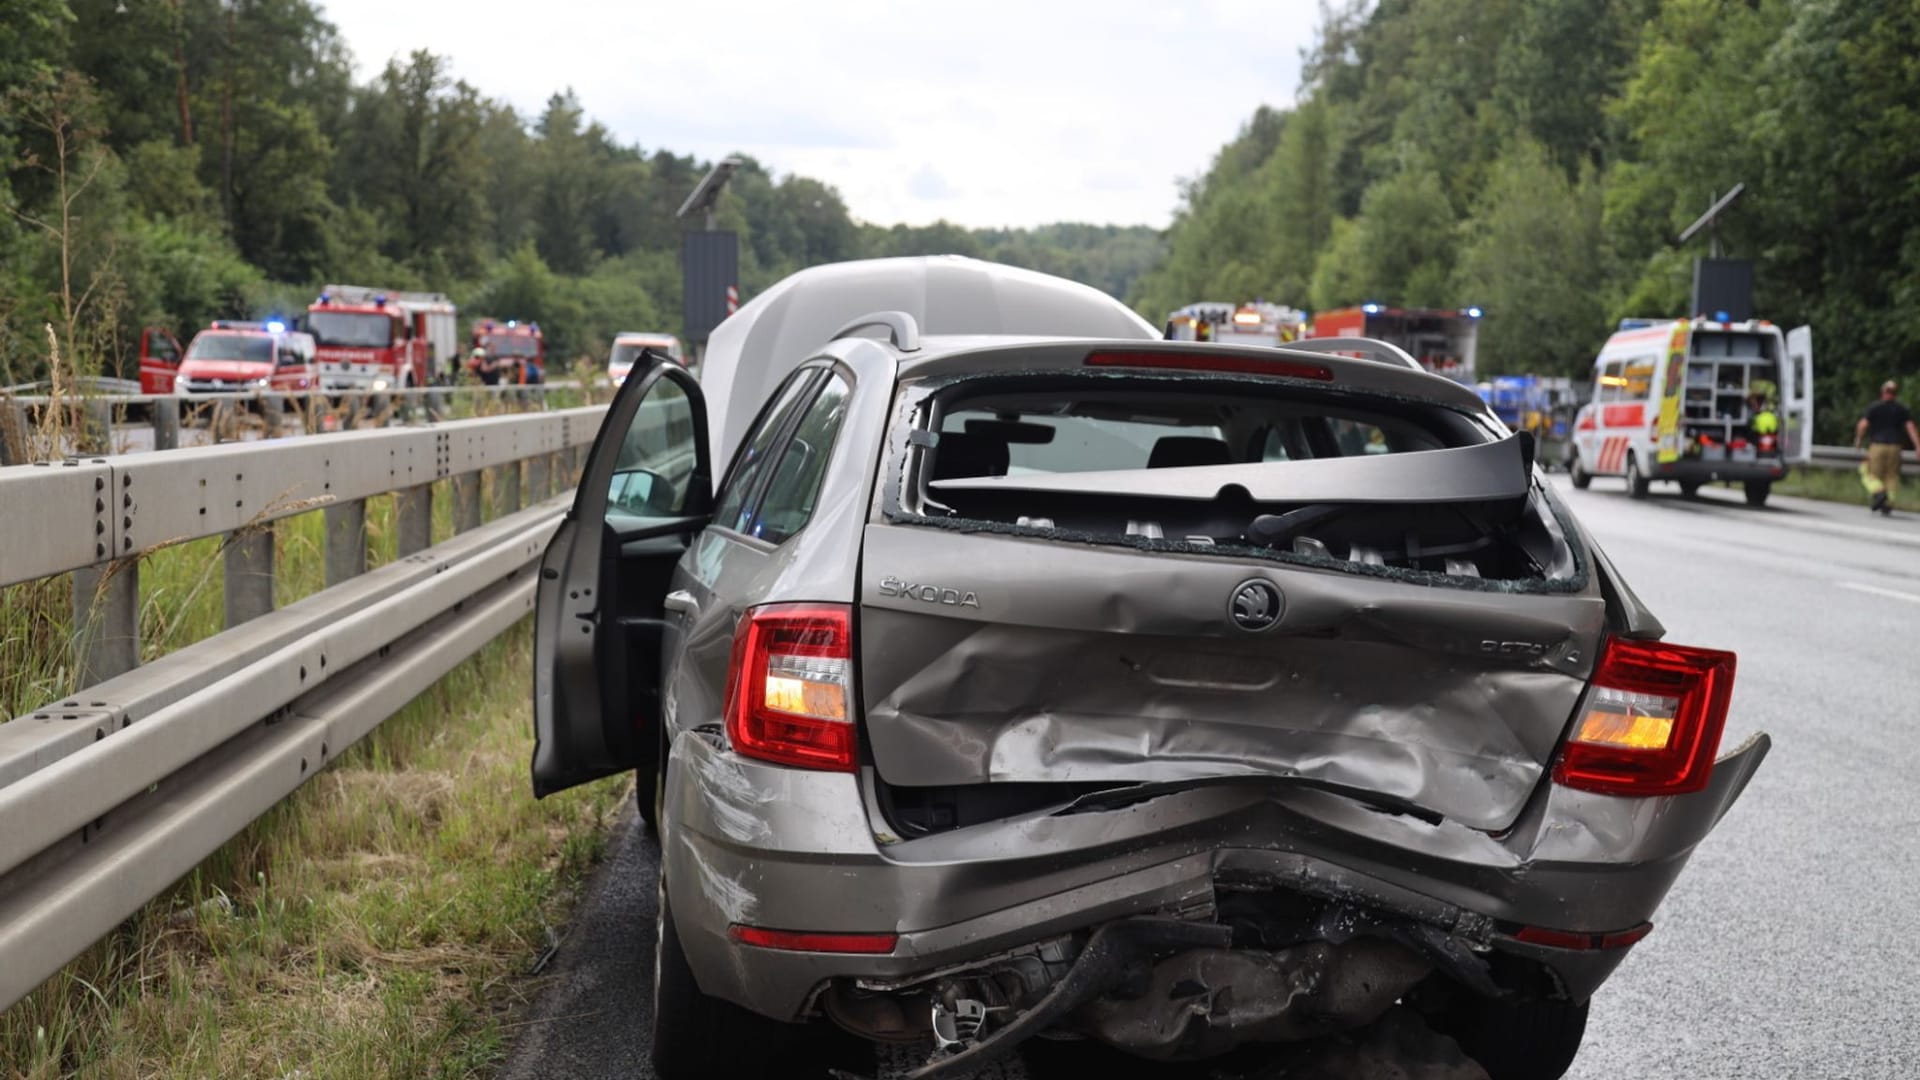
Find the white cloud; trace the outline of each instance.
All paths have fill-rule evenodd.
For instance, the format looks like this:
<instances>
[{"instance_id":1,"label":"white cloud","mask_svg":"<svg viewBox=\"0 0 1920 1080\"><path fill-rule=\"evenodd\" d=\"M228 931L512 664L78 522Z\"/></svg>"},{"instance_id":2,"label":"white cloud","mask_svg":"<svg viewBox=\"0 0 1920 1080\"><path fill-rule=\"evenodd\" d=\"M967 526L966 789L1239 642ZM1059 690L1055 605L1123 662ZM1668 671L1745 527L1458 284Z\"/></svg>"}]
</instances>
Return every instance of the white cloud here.
<instances>
[{"instance_id":1,"label":"white cloud","mask_svg":"<svg viewBox=\"0 0 1920 1080\"><path fill-rule=\"evenodd\" d=\"M777 171L813 175L838 187L856 216L870 221L922 223L943 217L968 225L1030 225L1059 219L1165 225L1177 201L1179 179L1197 175L1259 104L1287 105L1297 88L1300 50L1312 42L1316 0L1210 0L1186 5L1082 0L894 0L703 0L697 3L489 0L323 0L326 13L353 49L362 79L420 47L451 57L454 74L533 115L553 92L572 87L587 112L626 141L709 158L741 150Z\"/></svg>"}]
</instances>

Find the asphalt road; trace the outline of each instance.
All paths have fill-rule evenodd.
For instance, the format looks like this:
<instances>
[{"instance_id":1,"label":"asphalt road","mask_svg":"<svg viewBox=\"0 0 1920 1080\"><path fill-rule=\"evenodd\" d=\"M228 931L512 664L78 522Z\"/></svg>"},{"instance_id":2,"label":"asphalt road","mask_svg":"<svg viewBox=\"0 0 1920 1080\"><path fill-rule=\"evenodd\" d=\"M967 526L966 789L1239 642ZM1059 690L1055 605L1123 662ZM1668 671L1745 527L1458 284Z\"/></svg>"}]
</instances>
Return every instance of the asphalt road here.
<instances>
[{"instance_id":1,"label":"asphalt road","mask_svg":"<svg viewBox=\"0 0 1920 1080\"><path fill-rule=\"evenodd\" d=\"M1772 733L1775 747L1742 799L1696 854L1655 920L1655 930L1595 999L1586 1046L1571 1075L1582 1080L1628 1077L1917 1077L1920 1073L1920 775L1920 515L1874 518L1863 508L1780 498L1759 511L1745 507L1735 490L1711 490L1695 503L1659 491L1643 504L1628 500L1619 481L1597 480L1588 492L1567 491L1573 508L1677 642L1734 649L1740 657L1726 747L1759 730Z\"/></svg>"},{"instance_id":2,"label":"asphalt road","mask_svg":"<svg viewBox=\"0 0 1920 1080\"><path fill-rule=\"evenodd\" d=\"M1920 799L1912 779L1920 772L1920 515L1873 518L1862 508L1778 498L1765 510L1745 507L1737 491L1715 489L1692 501L1658 491L1645 503L1628 500L1617 481L1598 480L1587 493L1563 488L1579 515L1677 642L1734 649L1740 658L1727 747L1760 730L1772 733L1776 747L1744 797L1698 852L1655 921L1656 930L1596 998L1585 1047L1570 1076L1578 1079L1785 1077L1912 1078L1920 1071ZM628 817L546 976L533 1014L523 1025L501 1079L646 1077L643 1038L648 1019L655 879L653 848ZM1096 1068L1034 1069L1035 1076L1114 1073ZM838 1058L845 1047L826 1041L821 1053Z\"/></svg>"}]
</instances>

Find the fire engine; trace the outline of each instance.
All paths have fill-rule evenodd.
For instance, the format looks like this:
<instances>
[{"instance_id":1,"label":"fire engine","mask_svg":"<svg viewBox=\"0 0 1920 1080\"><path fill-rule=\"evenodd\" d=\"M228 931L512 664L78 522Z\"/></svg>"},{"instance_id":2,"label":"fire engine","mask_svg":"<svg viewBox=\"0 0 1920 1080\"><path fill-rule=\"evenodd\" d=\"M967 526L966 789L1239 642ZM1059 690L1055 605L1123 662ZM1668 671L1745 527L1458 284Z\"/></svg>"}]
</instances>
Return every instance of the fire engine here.
<instances>
[{"instance_id":1,"label":"fire engine","mask_svg":"<svg viewBox=\"0 0 1920 1080\"><path fill-rule=\"evenodd\" d=\"M1235 305L1221 302L1200 302L1188 305L1171 313L1166 324L1165 335L1168 340L1205 341L1276 346L1298 339L1305 324L1304 313L1294 309L1257 300L1251 303Z\"/></svg>"},{"instance_id":2,"label":"fire engine","mask_svg":"<svg viewBox=\"0 0 1920 1080\"><path fill-rule=\"evenodd\" d=\"M382 390L426 385L436 372L449 370L457 348L456 308L442 293L396 292L350 285L328 285L308 309L307 326L317 341L322 388L328 391L353 390Z\"/></svg>"},{"instance_id":3,"label":"fire engine","mask_svg":"<svg viewBox=\"0 0 1920 1080\"><path fill-rule=\"evenodd\" d=\"M1475 383L1475 359L1478 325L1483 313L1477 306L1454 310L1394 308L1377 303L1367 303L1360 306L1317 313L1305 336L1316 338L1363 337L1387 341L1416 358L1428 370L1472 387Z\"/></svg>"},{"instance_id":4,"label":"fire engine","mask_svg":"<svg viewBox=\"0 0 1920 1080\"><path fill-rule=\"evenodd\" d=\"M489 319L475 324L471 333L471 348L483 349L488 360L498 365L502 360L510 362L510 367L496 367L497 377L485 381L507 383L537 383L543 380L545 360L543 335L537 322L521 323L515 319L501 322ZM475 370L475 374L484 378L485 374Z\"/></svg>"},{"instance_id":5,"label":"fire engine","mask_svg":"<svg viewBox=\"0 0 1920 1080\"><path fill-rule=\"evenodd\" d=\"M1673 481L1690 498L1705 482L1742 482L1748 504L1764 506L1774 481L1786 475L1789 466L1810 461L1813 417L1811 330L1804 326L1785 333L1766 320L1729 321L1699 316L1680 320L1626 319L1605 344L1594 363L1594 397L1575 418L1575 455L1569 467L1575 487L1587 488L1595 476L1623 476L1629 496L1643 499L1653 481Z\"/></svg>"}]
</instances>

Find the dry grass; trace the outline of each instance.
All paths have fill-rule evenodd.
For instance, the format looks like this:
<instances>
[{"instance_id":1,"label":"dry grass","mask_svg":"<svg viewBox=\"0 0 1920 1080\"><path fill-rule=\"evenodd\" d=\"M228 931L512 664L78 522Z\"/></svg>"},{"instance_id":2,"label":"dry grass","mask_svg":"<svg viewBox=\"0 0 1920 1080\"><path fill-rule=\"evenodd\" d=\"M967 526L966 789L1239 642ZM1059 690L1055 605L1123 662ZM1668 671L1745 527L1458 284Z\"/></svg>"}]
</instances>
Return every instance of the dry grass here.
<instances>
[{"instance_id":1,"label":"dry grass","mask_svg":"<svg viewBox=\"0 0 1920 1080\"><path fill-rule=\"evenodd\" d=\"M481 1076L504 1052L506 1026L526 986L523 974L544 948L581 878L601 854L606 827L623 799L623 785L605 783L535 803L527 789L530 630L523 623L442 681L91 951L0 1019L0 1074L13 1080L179 1077L363 1078Z\"/></svg>"}]
</instances>

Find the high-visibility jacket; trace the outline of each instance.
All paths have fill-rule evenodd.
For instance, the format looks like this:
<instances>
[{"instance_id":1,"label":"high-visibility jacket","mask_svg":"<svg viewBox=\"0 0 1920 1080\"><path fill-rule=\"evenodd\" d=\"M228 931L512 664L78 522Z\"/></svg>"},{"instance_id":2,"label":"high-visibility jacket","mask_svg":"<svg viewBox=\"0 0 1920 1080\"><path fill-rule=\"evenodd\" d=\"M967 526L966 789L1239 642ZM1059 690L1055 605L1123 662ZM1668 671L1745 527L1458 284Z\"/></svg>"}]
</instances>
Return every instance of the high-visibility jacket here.
<instances>
[{"instance_id":1,"label":"high-visibility jacket","mask_svg":"<svg viewBox=\"0 0 1920 1080\"><path fill-rule=\"evenodd\" d=\"M1777 434L1779 427L1779 421L1777 415L1770 409L1762 409L1753 416L1750 425L1752 433L1756 435L1770 435Z\"/></svg>"}]
</instances>

